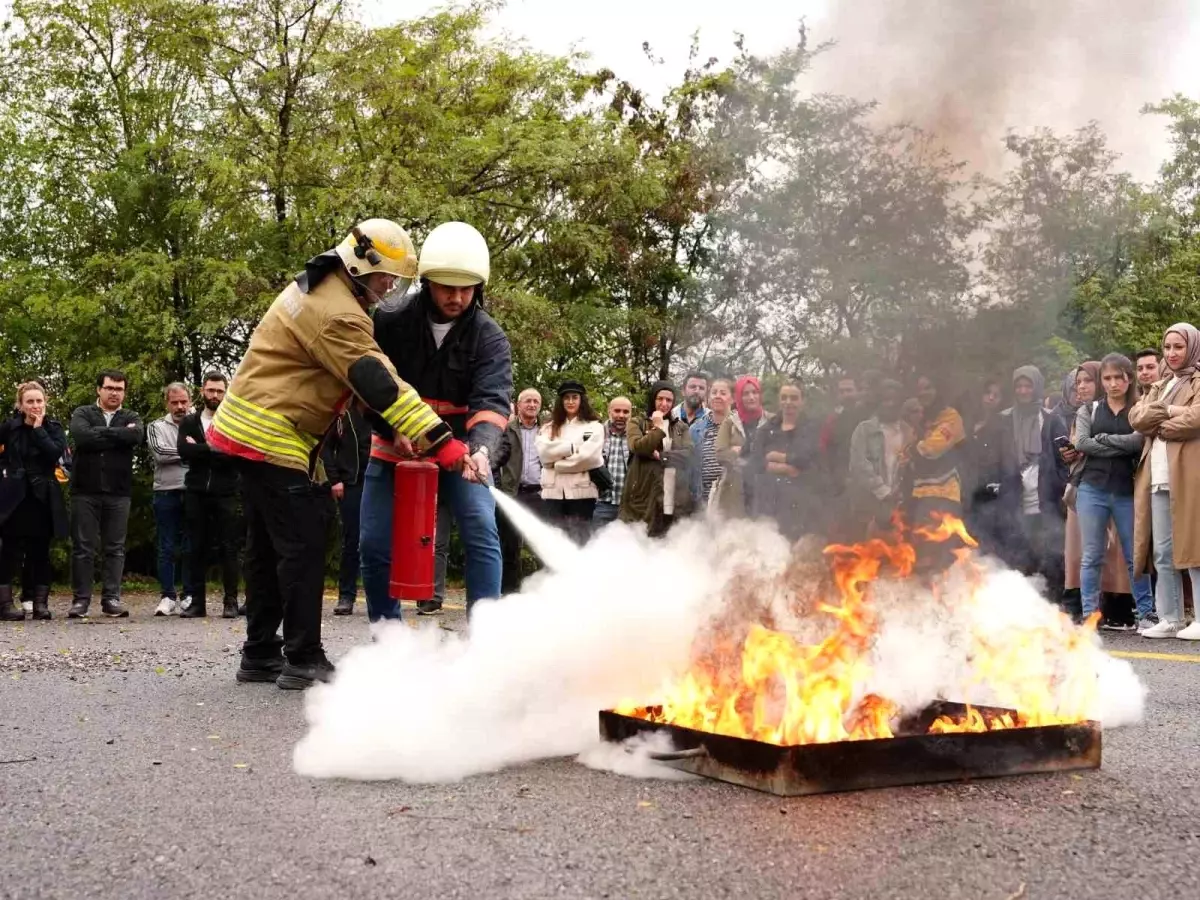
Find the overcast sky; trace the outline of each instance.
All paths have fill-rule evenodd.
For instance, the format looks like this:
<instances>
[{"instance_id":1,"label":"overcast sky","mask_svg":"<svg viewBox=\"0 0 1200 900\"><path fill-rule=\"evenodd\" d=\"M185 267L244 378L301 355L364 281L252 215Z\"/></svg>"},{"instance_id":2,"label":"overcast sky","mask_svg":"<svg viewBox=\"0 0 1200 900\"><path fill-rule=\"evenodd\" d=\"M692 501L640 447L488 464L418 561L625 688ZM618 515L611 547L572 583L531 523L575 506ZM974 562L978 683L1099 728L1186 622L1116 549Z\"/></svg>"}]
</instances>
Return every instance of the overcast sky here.
<instances>
[{"instance_id":1,"label":"overcast sky","mask_svg":"<svg viewBox=\"0 0 1200 900\"><path fill-rule=\"evenodd\" d=\"M607 66L647 90L658 93L677 78L685 66L691 33L699 28L703 53L729 59L734 32L744 33L751 52L765 56L793 41L800 18L805 17L815 40L837 39L840 46L817 62L811 88L842 90L884 101L883 115L909 116L912 97L925 89L923 63L956 39L961 52L931 64L945 81L947 68L973 64L978 56L975 49L994 29L988 13L996 4L982 0L607 0L595 3L566 0L510 0L496 17L495 27L549 53L564 53L573 48L589 52L597 65ZM1167 152L1160 120L1139 115L1140 106L1178 91L1200 96L1200 4L1186 0L1002 0L1009 20L999 25L1016 33L994 42L992 78L1005 81L1002 105L987 121L975 123L979 145L998 148L1005 127L1026 128L1042 124L1062 131L1098 118L1129 169L1141 178L1152 178ZM361 0L368 22L383 24L418 16L447 4L422 0ZM916 39L897 33L900 27L925 38L926 46L899 48L895 44ZM652 65L641 50L647 40L664 64ZM956 4L962 18L977 21L953 21L944 4ZM891 69L877 62L885 53L901 62ZM888 95L907 77L904 100Z\"/></svg>"}]
</instances>

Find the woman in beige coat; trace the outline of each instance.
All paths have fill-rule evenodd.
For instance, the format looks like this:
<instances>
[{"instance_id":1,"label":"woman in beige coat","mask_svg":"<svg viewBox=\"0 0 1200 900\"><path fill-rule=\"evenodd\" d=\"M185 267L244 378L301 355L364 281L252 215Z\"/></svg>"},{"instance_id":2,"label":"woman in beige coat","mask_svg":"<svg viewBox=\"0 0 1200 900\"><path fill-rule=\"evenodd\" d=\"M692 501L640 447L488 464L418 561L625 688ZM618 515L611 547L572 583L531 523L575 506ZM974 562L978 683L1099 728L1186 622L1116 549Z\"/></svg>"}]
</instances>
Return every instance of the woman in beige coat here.
<instances>
[{"instance_id":1,"label":"woman in beige coat","mask_svg":"<svg viewBox=\"0 0 1200 900\"><path fill-rule=\"evenodd\" d=\"M1200 621L1184 628L1182 571L1187 570L1194 596L1200 596L1200 370L1200 331L1188 323L1178 323L1165 331L1163 347L1167 376L1151 387L1129 414L1130 425L1147 437L1135 479L1135 515L1134 550L1137 572L1148 572L1152 549L1158 576L1156 602L1159 624L1143 632L1143 637L1200 640Z\"/></svg>"},{"instance_id":2,"label":"woman in beige coat","mask_svg":"<svg viewBox=\"0 0 1200 900\"><path fill-rule=\"evenodd\" d=\"M599 490L589 474L603 465L604 428L588 403L585 387L576 381L566 381L558 388L558 396L549 422L542 426L535 441L542 466L542 498L549 517L566 530L577 543L585 543L590 535L590 526Z\"/></svg>"}]
</instances>

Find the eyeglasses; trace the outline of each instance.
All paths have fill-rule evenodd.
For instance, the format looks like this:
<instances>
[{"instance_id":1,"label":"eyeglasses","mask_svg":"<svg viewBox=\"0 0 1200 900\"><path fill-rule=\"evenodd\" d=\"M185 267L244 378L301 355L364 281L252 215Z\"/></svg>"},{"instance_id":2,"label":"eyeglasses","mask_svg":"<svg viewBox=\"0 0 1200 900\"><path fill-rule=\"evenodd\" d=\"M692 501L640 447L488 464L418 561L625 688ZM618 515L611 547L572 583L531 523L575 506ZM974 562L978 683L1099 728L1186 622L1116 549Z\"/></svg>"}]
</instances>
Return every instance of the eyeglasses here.
<instances>
[{"instance_id":1,"label":"eyeglasses","mask_svg":"<svg viewBox=\"0 0 1200 900\"><path fill-rule=\"evenodd\" d=\"M107 391L123 393L127 389L123 386L104 386L100 389Z\"/></svg>"}]
</instances>

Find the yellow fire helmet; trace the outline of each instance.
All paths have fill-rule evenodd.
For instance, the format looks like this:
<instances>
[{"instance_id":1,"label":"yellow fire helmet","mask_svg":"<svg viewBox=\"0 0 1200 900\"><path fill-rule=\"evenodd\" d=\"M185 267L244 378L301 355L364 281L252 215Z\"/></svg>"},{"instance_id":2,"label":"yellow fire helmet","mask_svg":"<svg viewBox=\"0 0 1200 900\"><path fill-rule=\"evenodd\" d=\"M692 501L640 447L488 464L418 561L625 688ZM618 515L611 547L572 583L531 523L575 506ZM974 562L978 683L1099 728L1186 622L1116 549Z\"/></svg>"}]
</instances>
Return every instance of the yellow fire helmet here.
<instances>
[{"instance_id":1,"label":"yellow fire helmet","mask_svg":"<svg viewBox=\"0 0 1200 900\"><path fill-rule=\"evenodd\" d=\"M368 219L358 224L335 249L350 275L359 278L375 272L384 272L395 276L404 282L396 287L405 291L417 274L416 253L414 243L408 233L398 223L385 219Z\"/></svg>"},{"instance_id":2,"label":"yellow fire helmet","mask_svg":"<svg viewBox=\"0 0 1200 900\"><path fill-rule=\"evenodd\" d=\"M490 272L490 261L489 252L485 239L476 229L467 223L454 221L441 224L430 233L422 246L418 266L418 276L440 284L458 287L488 283Z\"/></svg>"}]
</instances>

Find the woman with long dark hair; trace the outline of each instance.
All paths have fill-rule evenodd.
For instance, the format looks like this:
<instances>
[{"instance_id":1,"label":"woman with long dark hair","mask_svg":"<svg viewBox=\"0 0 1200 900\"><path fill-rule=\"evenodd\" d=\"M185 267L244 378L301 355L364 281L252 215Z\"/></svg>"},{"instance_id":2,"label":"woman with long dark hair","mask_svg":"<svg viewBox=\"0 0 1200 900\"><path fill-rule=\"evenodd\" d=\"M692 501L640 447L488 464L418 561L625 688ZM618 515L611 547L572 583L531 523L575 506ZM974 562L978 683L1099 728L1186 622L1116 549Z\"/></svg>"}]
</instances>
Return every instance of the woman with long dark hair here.
<instances>
[{"instance_id":1,"label":"woman with long dark hair","mask_svg":"<svg viewBox=\"0 0 1200 900\"><path fill-rule=\"evenodd\" d=\"M1101 577L1108 547L1109 523L1113 521L1136 604L1137 626L1143 632L1155 624L1149 575L1135 576L1133 551L1134 529L1134 474L1145 438L1130 426L1129 413L1139 396L1132 362L1121 354L1109 354L1101 361L1099 371L1104 397L1094 402L1080 405L1077 412L1073 446L1083 459L1076 496L1076 512L1082 537L1081 588L1082 613L1085 619L1099 609L1101 601Z\"/></svg>"},{"instance_id":2,"label":"woman with long dark hair","mask_svg":"<svg viewBox=\"0 0 1200 900\"><path fill-rule=\"evenodd\" d=\"M585 387L577 381L567 381L560 385L550 420L539 431L536 444L542 466L542 498L549 517L562 525L571 537L581 544L586 542L599 492L589 473L603 465L604 429L589 403Z\"/></svg>"},{"instance_id":3,"label":"woman with long dark hair","mask_svg":"<svg viewBox=\"0 0 1200 900\"><path fill-rule=\"evenodd\" d=\"M819 444L820 426L805 415L803 388L797 381L785 381L779 389L779 413L760 429L756 436L747 467L752 483L752 512L753 516L773 519L785 537L795 541L805 534L825 532L825 501L828 496L827 479L822 476Z\"/></svg>"},{"instance_id":4,"label":"woman with long dark hair","mask_svg":"<svg viewBox=\"0 0 1200 900\"><path fill-rule=\"evenodd\" d=\"M1149 570L1151 547L1158 575L1156 605L1160 623L1142 632L1144 637L1200 640L1200 621L1184 627L1182 571L1187 570L1194 598L1200 597L1200 331L1188 323L1179 323L1166 330L1163 341L1164 376L1150 388L1129 413L1130 424L1146 437L1135 482L1135 559L1138 573Z\"/></svg>"},{"instance_id":5,"label":"woman with long dark hair","mask_svg":"<svg viewBox=\"0 0 1200 900\"><path fill-rule=\"evenodd\" d=\"M45 389L36 382L27 382L18 387L16 408L10 418L0 422L0 468L4 473L0 487L0 619L7 621L24 620L24 610L13 603L13 580L19 573L23 595L32 599L33 619L51 619L48 603L51 579L50 546L53 539L67 537L67 513L55 470L66 449L66 433L59 422L47 417Z\"/></svg>"}]
</instances>

